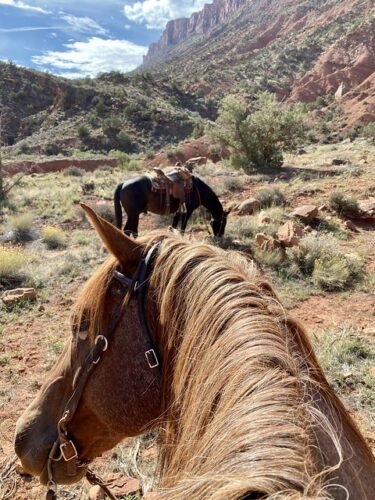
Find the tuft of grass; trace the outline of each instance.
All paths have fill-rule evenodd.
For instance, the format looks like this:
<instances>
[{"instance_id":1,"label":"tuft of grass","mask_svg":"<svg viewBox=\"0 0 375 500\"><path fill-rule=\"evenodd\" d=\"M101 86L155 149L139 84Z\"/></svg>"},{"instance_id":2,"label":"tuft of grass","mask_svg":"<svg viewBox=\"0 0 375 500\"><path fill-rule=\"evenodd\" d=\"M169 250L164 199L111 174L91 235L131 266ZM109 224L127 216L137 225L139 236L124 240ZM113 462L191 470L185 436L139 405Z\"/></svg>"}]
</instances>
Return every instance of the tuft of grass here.
<instances>
[{"instance_id":1,"label":"tuft of grass","mask_svg":"<svg viewBox=\"0 0 375 500\"><path fill-rule=\"evenodd\" d=\"M47 226L43 228L41 233L43 241L46 245L48 249L55 249L60 248L66 246L66 237L64 231L59 228L51 226Z\"/></svg>"},{"instance_id":2,"label":"tuft of grass","mask_svg":"<svg viewBox=\"0 0 375 500\"><path fill-rule=\"evenodd\" d=\"M254 257L257 262L266 266L272 269L280 269L284 265L285 261L285 253L282 249L268 250L262 250L258 247L254 247Z\"/></svg>"},{"instance_id":3,"label":"tuft of grass","mask_svg":"<svg viewBox=\"0 0 375 500\"><path fill-rule=\"evenodd\" d=\"M86 172L82 169L76 166L72 166L74 165L68 167L63 171L63 175L66 176L79 177L83 177L85 173Z\"/></svg>"},{"instance_id":4,"label":"tuft of grass","mask_svg":"<svg viewBox=\"0 0 375 500\"><path fill-rule=\"evenodd\" d=\"M351 273L348 260L342 255L336 255L332 256L327 256L321 259L317 259L314 264L314 269L312 275L313 283L317 285L324 290L329 291L334 291L343 290L348 287L351 281Z\"/></svg>"},{"instance_id":5,"label":"tuft of grass","mask_svg":"<svg viewBox=\"0 0 375 500\"><path fill-rule=\"evenodd\" d=\"M369 420L375 425L375 378L370 372L370 368L373 366L375 358L375 352L373 343L367 338L362 336L362 332L353 328L329 329L313 336L313 343L317 356L323 367L329 381L334 387L345 399L347 403L355 410L364 412Z\"/></svg>"},{"instance_id":6,"label":"tuft of grass","mask_svg":"<svg viewBox=\"0 0 375 500\"><path fill-rule=\"evenodd\" d=\"M348 196L342 192L336 191L331 194L329 201L329 207L336 212L339 216L353 216L358 215L359 211L358 202L357 200Z\"/></svg>"},{"instance_id":7,"label":"tuft of grass","mask_svg":"<svg viewBox=\"0 0 375 500\"><path fill-rule=\"evenodd\" d=\"M5 287L21 285L27 278L26 268L30 260L29 255L21 248L0 248L0 285Z\"/></svg>"},{"instance_id":8,"label":"tuft of grass","mask_svg":"<svg viewBox=\"0 0 375 500\"><path fill-rule=\"evenodd\" d=\"M32 239L33 219L33 215L26 213L16 215L9 217L9 221L10 227L14 234L16 241L28 241Z\"/></svg>"},{"instance_id":9,"label":"tuft of grass","mask_svg":"<svg viewBox=\"0 0 375 500\"><path fill-rule=\"evenodd\" d=\"M285 196L279 188L275 187L271 187L269 188L265 188L260 190L255 194L255 198L256 198L259 204L260 208L267 208L279 206L284 206L287 201Z\"/></svg>"}]
</instances>

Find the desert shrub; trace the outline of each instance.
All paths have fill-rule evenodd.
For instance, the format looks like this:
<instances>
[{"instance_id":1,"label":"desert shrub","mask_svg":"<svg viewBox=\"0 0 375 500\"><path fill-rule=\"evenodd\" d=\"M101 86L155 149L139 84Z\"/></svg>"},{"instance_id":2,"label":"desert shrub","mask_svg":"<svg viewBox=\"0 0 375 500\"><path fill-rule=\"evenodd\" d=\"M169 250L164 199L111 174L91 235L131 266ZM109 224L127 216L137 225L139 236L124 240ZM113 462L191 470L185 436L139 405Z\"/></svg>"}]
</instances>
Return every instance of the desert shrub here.
<instances>
[{"instance_id":1,"label":"desert shrub","mask_svg":"<svg viewBox=\"0 0 375 500\"><path fill-rule=\"evenodd\" d=\"M375 122L373 122L364 127L362 132L364 137L370 141L370 142L375 143Z\"/></svg>"},{"instance_id":2,"label":"desert shrub","mask_svg":"<svg viewBox=\"0 0 375 500\"><path fill-rule=\"evenodd\" d=\"M278 269L285 263L285 255L284 251L280 249L270 250L263 250L258 247L254 248L254 254L255 260L259 263L271 268Z\"/></svg>"},{"instance_id":3,"label":"desert shrub","mask_svg":"<svg viewBox=\"0 0 375 500\"><path fill-rule=\"evenodd\" d=\"M121 150L130 151L133 149L133 142L130 136L123 130L121 130L116 136L117 141L119 146Z\"/></svg>"},{"instance_id":4,"label":"desert shrub","mask_svg":"<svg viewBox=\"0 0 375 500\"><path fill-rule=\"evenodd\" d=\"M255 196L259 204L260 208L267 208L271 207L282 206L286 204L286 200L285 195L281 192L279 188L273 187L269 188L265 188L258 191Z\"/></svg>"},{"instance_id":5,"label":"desert shrub","mask_svg":"<svg viewBox=\"0 0 375 500\"><path fill-rule=\"evenodd\" d=\"M200 122L196 122L193 129L192 135L194 139L197 139L203 136L205 132L205 126L203 122L199 121Z\"/></svg>"},{"instance_id":6,"label":"desert shrub","mask_svg":"<svg viewBox=\"0 0 375 500\"><path fill-rule=\"evenodd\" d=\"M0 248L0 288L3 287L16 286L21 284L27 277L26 267L29 262L28 254L22 248Z\"/></svg>"},{"instance_id":7,"label":"desert shrub","mask_svg":"<svg viewBox=\"0 0 375 500\"><path fill-rule=\"evenodd\" d=\"M70 165L72 166L67 167L63 172L64 177L65 176L82 177L85 173L86 172L82 169L76 166Z\"/></svg>"},{"instance_id":8,"label":"desert shrub","mask_svg":"<svg viewBox=\"0 0 375 500\"><path fill-rule=\"evenodd\" d=\"M94 208L96 213L101 217L106 220L112 223L114 222L114 215L112 207L106 204L97 204Z\"/></svg>"},{"instance_id":9,"label":"desert shrub","mask_svg":"<svg viewBox=\"0 0 375 500\"><path fill-rule=\"evenodd\" d=\"M357 200L348 196L342 192L337 191L332 193L329 200L329 207L336 212L339 216L354 216L358 214L359 210L358 204Z\"/></svg>"},{"instance_id":10,"label":"desert shrub","mask_svg":"<svg viewBox=\"0 0 375 500\"><path fill-rule=\"evenodd\" d=\"M16 215L10 217L9 220L10 227L14 234L15 239L18 241L28 241L32 239L33 219L32 215L27 213Z\"/></svg>"},{"instance_id":11,"label":"desert shrub","mask_svg":"<svg viewBox=\"0 0 375 500\"><path fill-rule=\"evenodd\" d=\"M116 117L111 117L103 121L104 122L102 128L103 128L103 132L107 137L111 138L115 138L119 134L121 130L122 124L120 119Z\"/></svg>"},{"instance_id":12,"label":"desert shrub","mask_svg":"<svg viewBox=\"0 0 375 500\"><path fill-rule=\"evenodd\" d=\"M87 126L83 125L82 125L78 127L78 134L81 140L84 140L88 138L90 134L89 135L89 130Z\"/></svg>"},{"instance_id":13,"label":"desert shrub","mask_svg":"<svg viewBox=\"0 0 375 500\"><path fill-rule=\"evenodd\" d=\"M231 177L225 177L224 182L224 186L225 190L230 191L237 191L241 189L245 183L245 182L243 178L230 176Z\"/></svg>"},{"instance_id":14,"label":"desert shrub","mask_svg":"<svg viewBox=\"0 0 375 500\"><path fill-rule=\"evenodd\" d=\"M283 107L278 102L275 95L265 92L258 94L255 102L250 107L245 97L238 95L230 95L223 99L219 111L219 115L215 125L210 130L211 136L223 146L228 147L232 153L232 161L234 166L243 168L247 173L256 169L279 168L283 163L283 152L295 152L305 135L306 123L305 117L300 106Z\"/></svg>"},{"instance_id":15,"label":"desert shrub","mask_svg":"<svg viewBox=\"0 0 375 500\"><path fill-rule=\"evenodd\" d=\"M308 236L302 239L298 247L291 248L287 250L287 254L291 263L295 263L304 275L311 276L314 284L327 291L343 290L349 288L363 277L363 266L360 260L344 254L337 248L337 240L333 237L329 235L320 236Z\"/></svg>"},{"instance_id":16,"label":"desert shrub","mask_svg":"<svg viewBox=\"0 0 375 500\"><path fill-rule=\"evenodd\" d=\"M130 171L138 171L140 169L140 165L138 161L134 159L131 159L128 164L127 170L128 169Z\"/></svg>"},{"instance_id":17,"label":"desert shrub","mask_svg":"<svg viewBox=\"0 0 375 500\"><path fill-rule=\"evenodd\" d=\"M118 161L118 167L123 170L127 170L130 160L130 156L127 154L122 152L117 155Z\"/></svg>"},{"instance_id":18,"label":"desert shrub","mask_svg":"<svg viewBox=\"0 0 375 500\"><path fill-rule=\"evenodd\" d=\"M330 258L337 254L337 240L333 237L329 235L316 236L310 235L302 239L297 247L287 249L287 253L290 261L296 263L304 275L312 275L314 269L315 261L321 259Z\"/></svg>"},{"instance_id":19,"label":"desert shrub","mask_svg":"<svg viewBox=\"0 0 375 500\"><path fill-rule=\"evenodd\" d=\"M314 283L324 290L331 291L342 290L346 288L350 278L350 271L347 259L342 255L334 255L334 256L317 259L314 264L314 268L312 276Z\"/></svg>"},{"instance_id":20,"label":"desert shrub","mask_svg":"<svg viewBox=\"0 0 375 500\"><path fill-rule=\"evenodd\" d=\"M47 226L43 228L41 233L43 241L46 245L48 249L55 249L63 247L66 245L66 237L64 232L59 228L51 226Z\"/></svg>"}]
</instances>

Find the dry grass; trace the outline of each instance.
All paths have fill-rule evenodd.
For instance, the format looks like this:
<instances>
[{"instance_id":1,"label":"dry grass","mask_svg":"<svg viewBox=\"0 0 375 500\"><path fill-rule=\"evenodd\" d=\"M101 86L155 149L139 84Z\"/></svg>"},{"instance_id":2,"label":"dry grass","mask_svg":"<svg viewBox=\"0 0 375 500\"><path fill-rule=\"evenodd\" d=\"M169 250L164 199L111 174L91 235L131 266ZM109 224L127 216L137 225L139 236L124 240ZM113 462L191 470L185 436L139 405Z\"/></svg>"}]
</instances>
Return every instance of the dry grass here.
<instances>
[{"instance_id":1,"label":"dry grass","mask_svg":"<svg viewBox=\"0 0 375 500\"><path fill-rule=\"evenodd\" d=\"M31 261L31 255L26 251L21 248L0 247L0 286L7 288L11 287L15 285L17 286L23 283L27 280L28 274L27 267Z\"/></svg>"},{"instance_id":2,"label":"dry grass","mask_svg":"<svg viewBox=\"0 0 375 500\"><path fill-rule=\"evenodd\" d=\"M66 246L66 236L64 232L60 228L51 226L47 226L42 229L41 234L43 241L46 245L48 249L54 249L61 248Z\"/></svg>"},{"instance_id":3,"label":"dry grass","mask_svg":"<svg viewBox=\"0 0 375 500\"><path fill-rule=\"evenodd\" d=\"M375 373L370 369L374 366L375 354L375 346L374 339L364 336L362 331L347 327L330 329L313 335L314 348L324 368L330 382L334 386L335 390L343 396L346 402L353 410L358 411L366 416L370 425L375 429Z\"/></svg>"}]
</instances>

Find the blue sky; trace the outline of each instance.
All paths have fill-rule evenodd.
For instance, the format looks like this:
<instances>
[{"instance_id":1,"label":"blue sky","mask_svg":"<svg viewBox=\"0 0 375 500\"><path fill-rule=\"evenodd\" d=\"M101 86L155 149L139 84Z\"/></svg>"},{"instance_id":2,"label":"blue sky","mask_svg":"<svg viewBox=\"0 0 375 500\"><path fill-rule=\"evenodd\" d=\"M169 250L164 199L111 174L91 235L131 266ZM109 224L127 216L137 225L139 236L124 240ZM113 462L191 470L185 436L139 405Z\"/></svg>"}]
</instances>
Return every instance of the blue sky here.
<instances>
[{"instance_id":1,"label":"blue sky","mask_svg":"<svg viewBox=\"0 0 375 500\"><path fill-rule=\"evenodd\" d=\"M199 10L210 0L146 0L142 1L124 0L0 0L0 60L11 60L17 64L71 78L87 76L93 77L99 73L112 70L129 71L140 65L149 45L160 37L161 32L168 20L191 15L195 11Z\"/></svg>"}]
</instances>

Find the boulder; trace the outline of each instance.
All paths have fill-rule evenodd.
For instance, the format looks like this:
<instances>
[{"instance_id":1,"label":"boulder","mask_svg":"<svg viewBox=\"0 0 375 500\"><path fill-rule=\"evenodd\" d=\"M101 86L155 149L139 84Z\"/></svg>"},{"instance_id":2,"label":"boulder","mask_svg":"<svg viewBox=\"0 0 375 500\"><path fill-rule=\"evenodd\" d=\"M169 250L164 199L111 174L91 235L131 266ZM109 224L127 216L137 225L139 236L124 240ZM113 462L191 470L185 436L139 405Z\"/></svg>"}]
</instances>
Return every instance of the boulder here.
<instances>
[{"instance_id":1,"label":"boulder","mask_svg":"<svg viewBox=\"0 0 375 500\"><path fill-rule=\"evenodd\" d=\"M375 218L375 198L370 198L366 200L359 201L358 205L360 213L360 218L367 219L371 219Z\"/></svg>"},{"instance_id":2,"label":"boulder","mask_svg":"<svg viewBox=\"0 0 375 500\"><path fill-rule=\"evenodd\" d=\"M289 221L279 228L277 235L280 242L283 247L290 247L297 246L304 235L304 231L302 227L291 221Z\"/></svg>"},{"instance_id":3,"label":"boulder","mask_svg":"<svg viewBox=\"0 0 375 500\"><path fill-rule=\"evenodd\" d=\"M193 168L196 166L204 165L207 164L207 157L201 156L197 157L191 158L186 161L185 166L189 168Z\"/></svg>"},{"instance_id":4,"label":"boulder","mask_svg":"<svg viewBox=\"0 0 375 500\"><path fill-rule=\"evenodd\" d=\"M258 233L255 238L255 242L257 246L258 246L264 251L272 251L277 249L280 248L280 242L271 236L267 235L263 233Z\"/></svg>"},{"instance_id":5,"label":"boulder","mask_svg":"<svg viewBox=\"0 0 375 500\"><path fill-rule=\"evenodd\" d=\"M350 220L346 220L343 224L344 228L348 230L352 231L356 233L358 233L360 232L356 225Z\"/></svg>"},{"instance_id":6,"label":"boulder","mask_svg":"<svg viewBox=\"0 0 375 500\"><path fill-rule=\"evenodd\" d=\"M31 288L19 288L17 289L9 290L2 293L1 298L5 304L10 305L16 302L23 300L36 300L37 296L35 289Z\"/></svg>"},{"instance_id":7,"label":"boulder","mask_svg":"<svg viewBox=\"0 0 375 500\"><path fill-rule=\"evenodd\" d=\"M121 474L112 474L104 478L105 482L112 494L119 498L125 497L128 495L137 495L141 493L141 486L139 480L125 476ZM99 486L93 486L89 492L89 500L105 500L106 496L103 491Z\"/></svg>"},{"instance_id":8,"label":"boulder","mask_svg":"<svg viewBox=\"0 0 375 500\"><path fill-rule=\"evenodd\" d=\"M319 208L315 205L302 205L304 206L297 207L290 215L290 216L298 218L303 221L303 222L308 223L312 221L317 217L319 213Z\"/></svg>"},{"instance_id":9,"label":"boulder","mask_svg":"<svg viewBox=\"0 0 375 500\"><path fill-rule=\"evenodd\" d=\"M245 200L239 204L236 210L237 214L241 216L250 215L252 215L259 207L259 201L254 198L250 198Z\"/></svg>"}]
</instances>

